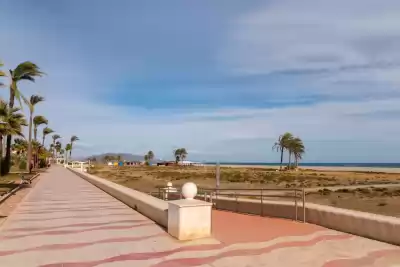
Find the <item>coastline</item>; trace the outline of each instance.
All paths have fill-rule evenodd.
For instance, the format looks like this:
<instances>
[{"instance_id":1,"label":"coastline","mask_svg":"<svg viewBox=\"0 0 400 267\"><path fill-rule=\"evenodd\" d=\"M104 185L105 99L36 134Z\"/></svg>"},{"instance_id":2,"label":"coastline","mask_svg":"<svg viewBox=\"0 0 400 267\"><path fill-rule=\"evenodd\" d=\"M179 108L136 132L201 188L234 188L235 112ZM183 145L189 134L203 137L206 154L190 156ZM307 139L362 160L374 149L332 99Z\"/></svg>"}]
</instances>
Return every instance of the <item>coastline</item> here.
<instances>
[{"instance_id":1,"label":"coastline","mask_svg":"<svg viewBox=\"0 0 400 267\"><path fill-rule=\"evenodd\" d=\"M389 173L394 173L392 174L400 173L400 168L390 167L391 168L383 167L355 167L335 166L299 166L298 168L302 170L321 171L329 171L352 172L366 172ZM255 168L274 169L279 170L279 165L250 165L242 164L238 165L234 164L222 164L219 166L223 167L236 168ZM207 166L216 166L216 164L207 164Z\"/></svg>"}]
</instances>

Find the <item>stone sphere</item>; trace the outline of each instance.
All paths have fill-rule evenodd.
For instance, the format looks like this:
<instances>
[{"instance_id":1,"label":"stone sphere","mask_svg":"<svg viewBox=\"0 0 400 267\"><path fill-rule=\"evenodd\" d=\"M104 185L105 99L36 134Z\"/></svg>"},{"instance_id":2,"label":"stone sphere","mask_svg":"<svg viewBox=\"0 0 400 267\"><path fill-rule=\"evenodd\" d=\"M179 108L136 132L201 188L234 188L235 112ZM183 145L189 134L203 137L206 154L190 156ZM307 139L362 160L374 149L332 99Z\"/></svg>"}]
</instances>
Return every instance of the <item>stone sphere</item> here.
<instances>
[{"instance_id":1,"label":"stone sphere","mask_svg":"<svg viewBox=\"0 0 400 267\"><path fill-rule=\"evenodd\" d=\"M182 196L186 199L194 199L194 198L197 194L197 188L196 184L195 184L191 182L187 182L189 183L185 183L182 187Z\"/></svg>"},{"instance_id":2,"label":"stone sphere","mask_svg":"<svg viewBox=\"0 0 400 267\"><path fill-rule=\"evenodd\" d=\"M172 182L168 182L167 185L167 187L172 187Z\"/></svg>"}]
</instances>

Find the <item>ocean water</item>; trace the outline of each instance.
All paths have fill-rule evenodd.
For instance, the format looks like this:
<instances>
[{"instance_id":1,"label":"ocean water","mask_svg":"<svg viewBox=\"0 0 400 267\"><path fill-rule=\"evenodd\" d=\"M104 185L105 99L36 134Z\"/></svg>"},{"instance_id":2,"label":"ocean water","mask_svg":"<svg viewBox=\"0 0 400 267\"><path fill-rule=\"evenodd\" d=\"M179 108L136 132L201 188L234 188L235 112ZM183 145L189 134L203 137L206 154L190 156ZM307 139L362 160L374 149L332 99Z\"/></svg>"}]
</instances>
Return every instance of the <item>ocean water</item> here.
<instances>
[{"instance_id":1,"label":"ocean water","mask_svg":"<svg viewBox=\"0 0 400 267\"><path fill-rule=\"evenodd\" d=\"M311 166L332 167L366 167L385 168L400 168L400 163L300 163L299 166ZM273 166L278 166L281 164L279 163L270 163L254 162L248 163L250 162L220 162L220 165L252 165ZM216 162L208 162L204 164L216 164ZM287 163L284 163L283 166L287 165Z\"/></svg>"}]
</instances>

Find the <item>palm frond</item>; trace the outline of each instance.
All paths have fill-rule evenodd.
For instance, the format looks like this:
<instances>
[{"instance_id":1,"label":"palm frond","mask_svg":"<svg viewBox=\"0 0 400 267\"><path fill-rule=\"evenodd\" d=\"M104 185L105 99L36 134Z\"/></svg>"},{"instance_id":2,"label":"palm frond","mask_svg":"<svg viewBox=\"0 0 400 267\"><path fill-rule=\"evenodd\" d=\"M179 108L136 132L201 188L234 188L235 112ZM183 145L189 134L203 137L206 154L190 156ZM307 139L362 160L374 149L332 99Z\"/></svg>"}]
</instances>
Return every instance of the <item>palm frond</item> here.
<instances>
[{"instance_id":1,"label":"palm frond","mask_svg":"<svg viewBox=\"0 0 400 267\"><path fill-rule=\"evenodd\" d=\"M38 115L34 117L33 120L34 125L36 126L44 124L48 124L48 120L43 116L42 115Z\"/></svg>"}]
</instances>

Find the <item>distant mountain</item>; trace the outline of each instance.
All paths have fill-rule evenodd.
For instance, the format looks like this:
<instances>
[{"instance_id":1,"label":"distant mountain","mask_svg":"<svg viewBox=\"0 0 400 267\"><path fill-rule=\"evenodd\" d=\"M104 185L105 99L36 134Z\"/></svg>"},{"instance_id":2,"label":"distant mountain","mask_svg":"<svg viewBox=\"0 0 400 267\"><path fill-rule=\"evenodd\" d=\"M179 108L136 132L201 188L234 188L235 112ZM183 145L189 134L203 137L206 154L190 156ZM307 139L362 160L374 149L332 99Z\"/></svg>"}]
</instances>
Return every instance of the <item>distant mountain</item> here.
<instances>
[{"instance_id":1,"label":"distant mountain","mask_svg":"<svg viewBox=\"0 0 400 267\"><path fill-rule=\"evenodd\" d=\"M142 155L136 155L128 153L104 153L102 154L89 156L92 158L95 157L97 162L103 162L105 156L111 156L116 158L119 154L120 155L122 160L129 161L142 161L144 160L144 156ZM156 162L160 160L155 158L152 162ZM90 157L86 157L85 159L89 158Z\"/></svg>"}]
</instances>

